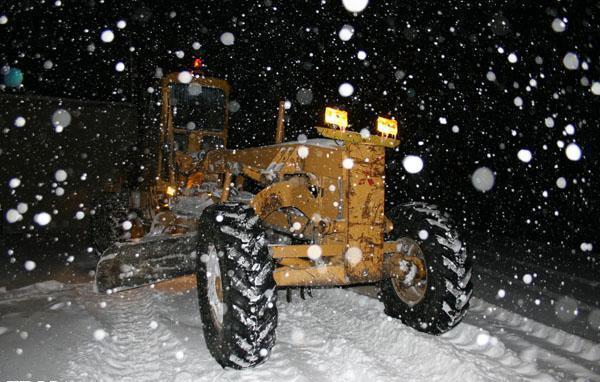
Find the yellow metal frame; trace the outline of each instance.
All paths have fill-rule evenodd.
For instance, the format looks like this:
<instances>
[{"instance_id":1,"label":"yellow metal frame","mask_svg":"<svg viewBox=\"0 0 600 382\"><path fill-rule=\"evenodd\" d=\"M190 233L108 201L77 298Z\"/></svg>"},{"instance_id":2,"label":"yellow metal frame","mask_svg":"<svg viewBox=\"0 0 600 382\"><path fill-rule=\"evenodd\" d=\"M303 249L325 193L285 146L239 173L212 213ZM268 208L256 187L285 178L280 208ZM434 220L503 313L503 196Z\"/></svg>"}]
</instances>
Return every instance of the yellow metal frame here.
<instances>
[{"instance_id":1,"label":"yellow metal frame","mask_svg":"<svg viewBox=\"0 0 600 382\"><path fill-rule=\"evenodd\" d=\"M171 112L169 84L177 82L177 73L166 76L162 81L163 97L160 142L169 144L168 177L158 179L158 187L181 184L182 180L190 187L206 181L218 181L222 187L220 202L226 202L230 196L229 186L233 181L239 187L244 184L244 178L259 184L262 189L249 203L264 223L280 232L292 232L300 237L309 238L322 249L319 259L311 259L308 255L308 245L271 246L270 250L276 265L274 278L278 286L309 286L342 285L375 282L387 277L400 277L402 272L399 261L414 261L398 251L396 244L384 242L384 233L391 231L391 223L384 215L384 191L385 149L398 147L400 140L374 135L364 137L355 132L316 127L321 135L334 141L330 145L316 142L296 143L283 143L283 105L280 105L276 145L238 150L221 149L208 152L203 162L199 166L173 150L174 129ZM227 142L228 122L227 108L225 106L225 126L223 132L209 132L197 131L191 133L191 145L200 144L203 135L217 135ZM192 82L223 89L228 102L229 85L221 79L193 77ZM159 174L163 174L163 150L158 148ZM308 156L297 154L301 147L310 151ZM181 173L175 175L174 166L176 160ZM342 165L349 158L353 166ZM302 227L296 232L293 223ZM422 265L417 264L421 275Z\"/></svg>"},{"instance_id":2,"label":"yellow metal frame","mask_svg":"<svg viewBox=\"0 0 600 382\"><path fill-rule=\"evenodd\" d=\"M350 143L382 146L386 147L393 148L397 147L400 143L399 139L383 137L375 135L371 135L367 137L363 137L360 133L345 131L340 131L323 127L316 127L320 134L326 137L331 139L345 141Z\"/></svg>"},{"instance_id":3,"label":"yellow metal frame","mask_svg":"<svg viewBox=\"0 0 600 382\"><path fill-rule=\"evenodd\" d=\"M392 273L396 277L403 272L393 265L404 259L403 254L399 254L395 243L384 243L383 235L393 227L384 214L384 189L385 147L397 147L400 142L395 139L373 136L364 139L359 133L317 127L320 134L339 142L331 145L291 143L233 151L221 150L211 152L204 167L204 171L223 173L234 163L241 169L239 176L249 178L264 186L250 203L263 222L281 232L293 231L289 217L284 211L291 208L295 211L292 221L300 224L301 228L298 234L307 235L312 234L322 253L318 260L308 258L308 245L271 246L271 253L277 265L274 276L278 286L291 286L345 285L378 281ZM308 148L310 155L302 159L298 154L299 147ZM353 160L353 166L347 168L341 164L348 158Z\"/></svg>"}]
</instances>

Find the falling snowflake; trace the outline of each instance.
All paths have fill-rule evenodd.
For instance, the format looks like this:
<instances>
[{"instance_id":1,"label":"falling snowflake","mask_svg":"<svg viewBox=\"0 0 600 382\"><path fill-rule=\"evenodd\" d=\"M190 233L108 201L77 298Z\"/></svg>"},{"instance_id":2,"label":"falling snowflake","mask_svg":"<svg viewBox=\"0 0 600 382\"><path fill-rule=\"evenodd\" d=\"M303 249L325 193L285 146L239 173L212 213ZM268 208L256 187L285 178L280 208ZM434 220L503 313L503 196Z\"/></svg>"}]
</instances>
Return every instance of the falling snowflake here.
<instances>
[{"instance_id":1,"label":"falling snowflake","mask_svg":"<svg viewBox=\"0 0 600 382\"><path fill-rule=\"evenodd\" d=\"M56 171L54 176L56 181L58 182L62 182L66 181L67 177L67 172L64 170L60 169Z\"/></svg>"},{"instance_id":2,"label":"falling snowflake","mask_svg":"<svg viewBox=\"0 0 600 382\"><path fill-rule=\"evenodd\" d=\"M25 126L26 122L25 118L21 116L18 116L14 121L14 126L19 128Z\"/></svg>"},{"instance_id":3,"label":"falling snowflake","mask_svg":"<svg viewBox=\"0 0 600 382\"><path fill-rule=\"evenodd\" d=\"M61 133L65 128L69 126L72 120L71 115L67 110L63 109L57 109L53 114L51 118L52 125L53 125L57 133Z\"/></svg>"},{"instance_id":4,"label":"falling snowflake","mask_svg":"<svg viewBox=\"0 0 600 382\"><path fill-rule=\"evenodd\" d=\"M413 155L408 155L403 159L402 163L405 170L409 173L414 174L418 173L423 169L424 165L423 161L419 156Z\"/></svg>"},{"instance_id":5,"label":"falling snowflake","mask_svg":"<svg viewBox=\"0 0 600 382\"><path fill-rule=\"evenodd\" d=\"M480 167L474 171L471 177L472 184L477 190L482 192L486 192L492 189L494 185L495 181L495 177L492 171L487 167Z\"/></svg>"},{"instance_id":6,"label":"falling snowflake","mask_svg":"<svg viewBox=\"0 0 600 382\"><path fill-rule=\"evenodd\" d=\"M562 20L558 18L555 18L552 22L551 26L554 31L558 33L564 32L566 28L566 23Z\"/></svg>"},{"instance_id":7,"label":"falling snowflake","mask_svg":"<svg viewBox=\"0 0 600 382\"><path fill-rule=\"evenodd\" d=\"M307 146L301 145L303 146L299 146L297 150L298 156L303 159L307 158L309 154L309 149Z\"/></svg>"},{"instance_id":8,"label":"falling snowflake","mask_svg":"<svg viewBox=\"0 0 600 382\"><path fill-rule=\"evenodd\" d=\"M190 83L192 79L193 78L191 73L188 71L182 71L178 74L178 78L177 76L179 82L186 84Z\"/></svg>"},{"instance_id":9,"label":"falling snowflake","mask_svg":"<svg viewBox=\"0 0 600 382\"><path fill-rule=\"evenodd\" d=\"M525 163L529 163L532 159L532 154L530 150L526 149L522 149L518 151L517 155L518 159Z\"/></svg>"},{"instance_id":10,"label":"falling snowflake","mask_svg":"<svg viewBox=\"0 0 600 382\"><path fill-rule=\"evenodd\" d=\"M24 263L24 268L28 271L33 271L36 267L36 263L33 261L29 260Z\"/></svg>"},{"instance_id":11,"label":"falling snowflake","mask_svg":"<svg viewBox=\"0 0 600 382\"><path fill-rule=\"evenodd\" d=\"M568 144L565 150L565 153L568 159L572 161L577 161L581 159L582 153L582 152L579 146L575 143L572 143Z\"/></svg>"},{"instance_id":12,"label":"falling snowflake","mask_svg":"<svg viewBox=\"0 0 600 382\"><path fill-rule=\"evenodd\" d=\"M109 29L108 29L101 32L101 37L100 35L101 40L105 43L109 43L113 41L115 36L114 35L113 31Z\"/></svg>"},{"instance_id":13,"label":"falling snowflake","mask_svg":"<svg viewBox=\"0 0 600 382\"><path fill-rule=\"evenodd\" d=\"M353 168L354 164L354 162L352 158L344 158L342 164L343 168L348 170Z\"/></svg>"},{"instance_id":14,"label":"falling snowflake","mask_svg":"<svg viewBox=\"0 0 600 382\"><path fill-rule=\"evenodd\" d=\"M579 65L579 60L578 56L574 53L573 52L569 52L564 56L563 61L563 65L569 70L574 70L578 69Z\"/></svg>"},{"instance_id":15,"label":"falling snowflake","mask_svg":"<svg viewBox=\"0 0 600 382\"><path fill-rule=\"evenodd\" d=\"M339 93L342 97L348 97L352 95L354 91L354 87L349 83L347 82L341 84L338 89Z\"/></svg>"},{"instance_id":16,"label":"falling snowflake","mask_svg":"<svg viewBox=\"0 0 600 382\"><path fill-rule=\"evenodd\" d=\"M8 183L10 188L14 189L20 186L21 184L21 180L18 178L11 178Z\"/></svg>"},{"instance_id":17,"label":"falling snowflake","mask_svg":"<svg viewBox=\"0 0 600 382\"><path fill-rule=\"evenodd\" d=\"M50 223L52 219L50 214L46 212L42 212L37 214L34 216L34 222L41 226L44 226Z\"/></svg>"},{"instance_id":18,"label":"falling snowflake","mask_svg":"<svg viewBox=\"0 0 600 382\"><path fill-rule=\"evenodd\" d=\"M307 255L312 261L319 259L322 255L322 250L320 246L318 245L310 245L307 250Z\"/></svg>"},{"instance_id":19,"label":"falling snowflake","mask_svg":"<svg viewBox=\"0 0 600 382\"><path fill-rule=\"evenodd\" d=\"M346 24L342 26L342 27L338 33L339 38L343 41L348 41L352 38L354 33L354 28L350 25Z\"/></svg>"},{"instance_id":20,"label":"falling snowflake","mask_svg":"<svg viewBox=\"0 0 600 382\"><path fill-rule=\"evenodd\" d=\"M96 329L93 334L95 340L100 341L104 340L105 338L108 334L105 330L101 329Z\"/></svg>"},{"instance_id":21,"label":"falling snowflake","mask_svg":"<svg viewBox=\"0 0 600 382\"><path fill-rule=\"evenodd\" d=\"M354 266L361 262L363 255L362 251L360 248L356 247L350 247L346 252L345 257L347 262L352 266Z\"/></svg>"},{"instance_id":22,"label":"falling snowflake","mask_svg":"<svg viewBox=\"0 0 600 382\"><path fill-rule=\"evenodd\" d=\"M230 46L234 44L235 39L234 35L230 32L225 32L220 36L220 40L222 44L226 46Z\"/></svg>"},{"instance_id":23,"label":"falling snowflake","mask_svg":"<svg viewBox=\"0 0 600 382\"><path fill-rule=\"evenodd\" d=\"M342 0L343 5L348 12L357 13L359 13L363 11L367 6L369 2L369 0Z\"/></svg>"}]
</instances>

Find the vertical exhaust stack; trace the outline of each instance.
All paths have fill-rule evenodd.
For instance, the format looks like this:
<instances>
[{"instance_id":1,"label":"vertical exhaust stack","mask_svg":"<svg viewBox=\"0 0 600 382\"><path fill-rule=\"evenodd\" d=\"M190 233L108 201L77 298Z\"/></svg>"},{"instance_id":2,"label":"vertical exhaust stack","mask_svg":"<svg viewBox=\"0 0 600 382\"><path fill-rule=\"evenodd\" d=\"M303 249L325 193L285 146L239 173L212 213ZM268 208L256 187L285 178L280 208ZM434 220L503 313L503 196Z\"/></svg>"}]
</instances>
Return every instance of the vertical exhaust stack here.
<instances>
[{"instance_id":1,"label":"vertical exhaust stack","mask_svg":"<svg viewBox=\"0 0 600 382\"><path fill-rule=\"evenodd\" d=\"M285 132L284 130L285 126L285 101L281 100L279 103L278 113L277 124L275 139L275 143L278 144L283 143Z\"/></svg>"}]
</instances>

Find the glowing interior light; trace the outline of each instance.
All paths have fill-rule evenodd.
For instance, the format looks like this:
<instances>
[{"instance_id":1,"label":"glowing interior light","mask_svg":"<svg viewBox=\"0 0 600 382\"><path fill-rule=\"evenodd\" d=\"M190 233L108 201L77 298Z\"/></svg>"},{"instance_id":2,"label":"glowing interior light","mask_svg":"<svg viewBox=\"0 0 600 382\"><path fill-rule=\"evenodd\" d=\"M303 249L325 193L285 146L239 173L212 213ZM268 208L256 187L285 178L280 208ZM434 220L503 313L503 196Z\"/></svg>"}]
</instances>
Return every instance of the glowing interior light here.
<instances>
[{"instance_id":1,"label":"glowing interior light","mask_svg":"<svg viewBox=\"0 0 600 382\"><path fill-rule=\"evenodd\" d=\"M168 196L172 196L171 197L175 195L176 191L176 189L174 187L170 186L168 186L166 192Z\"/></svg>"},{"instance_id":2,"label":"glowing interior light","mask_svg":"<svg viewBox=\"0 0 600 382\"><path fill-rule=\"evenodd\" d=\"M398 128L397 127L397 121L392 119L387 119L382 117L378 117L377 122L377 131L381 133L386 138L390 136L395 139L397 135Z\"/></svg>"},{"instance_id":3,"label":"glowing interior light","mask_svg":"<svg viewBox=\"0 0 600 382\"><path fill-rule=\"evenodd\" d=\"M344 132L348 125L347 112L345 111L327 107L325 111L325 123L340 127L340 128Z\"/></svg>"}]
</instances>

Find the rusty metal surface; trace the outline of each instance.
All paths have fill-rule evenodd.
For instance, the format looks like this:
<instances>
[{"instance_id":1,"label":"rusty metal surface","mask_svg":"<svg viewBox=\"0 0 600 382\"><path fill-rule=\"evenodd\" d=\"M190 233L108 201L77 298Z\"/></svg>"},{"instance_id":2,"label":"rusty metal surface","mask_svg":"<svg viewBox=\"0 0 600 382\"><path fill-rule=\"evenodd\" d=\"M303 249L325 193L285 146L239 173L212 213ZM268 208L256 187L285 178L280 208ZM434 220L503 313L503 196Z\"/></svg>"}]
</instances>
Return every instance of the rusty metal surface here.
<instances>
[{"instance_id":1,"label":"rusty metal surface","mask_svg":"<svg viewBox=\"0 0 600 382\"><path fill-rule=\"evenodd\" d=\"M348 222L348 227L347 231L349 248L359 248L361 257L359 262L355 260L358 255L351 257L346 255L345 262L346 270L349 278L354 282L372 282L380 280L383 261L383 235L385 228L384 201L385 150L382 146L355 144L348 144L348 157L352 159L354 163L351 169L347 170L348 174L347 210Z\"/></svg>"},{"instance_id":2,"label":"rusty metal surface","mask_svg":"<svg viewBox=\"0 0 600 382\"><path fill-rule=\"evenodd\" d=\"M275 139L275 143L278 144L282 143L284 140L285 133L284 129L285 125L285 101L281 100L279 103L278 108L277 126L276 130Z\"/></svg>"},{"instance_id":3,"label":"rusty metal surface","mask_svg":"<svg viewBox=\"0 0 600 382\"><path fill-rule=\"evenodd\" d=\"M341 265L330 265L328 266L315 266L302 269L295 269L287 267L277 268L274 273L274 279L278 286L322 286L345 285L350 284L345 274L344 267Z\"/></svg>"},{"instance_id":4,"label":"rusty metal surface","mask_svg":"<svg viewBox=\"0 0 600 382\"><path fill-rule=\"evenodd\" d=\"M304 257L304 258L308 257L309 249L311 245L274 245L269 247L270 250L274 259ZM341 257L346 246L339 244L328 244L319 246L320 250L320 257Z\"/></svg>"}]
</instances>

